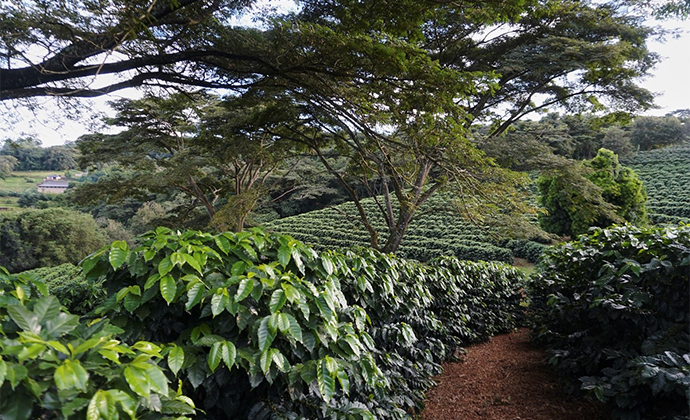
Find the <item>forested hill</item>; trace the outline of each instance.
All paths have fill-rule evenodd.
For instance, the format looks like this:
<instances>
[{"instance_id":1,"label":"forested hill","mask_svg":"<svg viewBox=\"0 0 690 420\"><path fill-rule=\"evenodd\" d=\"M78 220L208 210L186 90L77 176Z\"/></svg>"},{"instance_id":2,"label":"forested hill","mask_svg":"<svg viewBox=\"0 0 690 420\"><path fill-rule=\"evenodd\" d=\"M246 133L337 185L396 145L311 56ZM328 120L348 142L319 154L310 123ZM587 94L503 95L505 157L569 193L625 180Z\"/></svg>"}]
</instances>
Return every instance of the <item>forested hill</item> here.
<instances>
[{"instance_id":1,"label":"forested hill","mask_svg":"<svg viewBox=\"0 0 690 420\"><path fill-rule=\"evenodd\" d=\"M653 223L677 223L681 222L690 223L690 142L685 144L637 153L633 158L623 163L635 171L646 186L648 197L647 207Z\"/></svg>"}]
</instances>

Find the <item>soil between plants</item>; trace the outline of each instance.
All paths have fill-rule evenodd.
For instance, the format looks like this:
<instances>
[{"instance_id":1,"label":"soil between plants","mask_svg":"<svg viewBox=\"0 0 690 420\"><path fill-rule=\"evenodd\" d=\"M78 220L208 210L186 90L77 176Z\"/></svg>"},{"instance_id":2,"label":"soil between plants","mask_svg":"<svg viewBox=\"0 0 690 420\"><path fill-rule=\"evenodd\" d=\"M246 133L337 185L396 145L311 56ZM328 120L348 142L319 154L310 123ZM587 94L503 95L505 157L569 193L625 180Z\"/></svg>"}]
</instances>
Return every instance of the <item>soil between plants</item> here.
<instances>
[{"instance_id":1,"label":"soil between plants","mask_svg":"<svg viewBox=\"0 0 690 420\"><path fill-rule=\"evenodd\" d=\"M439 384L427 393L426 406L421 415L421 420L595 420L606 420L610 417L606 406L600 403L572 398L564 394L555 373L547 364L544 350L531 344L527 328L519 331L494 337L488 342L466 348L467 353L462 356L462 361L444 364L444 372L434 380Z\"/></svg>"}]
</instances>

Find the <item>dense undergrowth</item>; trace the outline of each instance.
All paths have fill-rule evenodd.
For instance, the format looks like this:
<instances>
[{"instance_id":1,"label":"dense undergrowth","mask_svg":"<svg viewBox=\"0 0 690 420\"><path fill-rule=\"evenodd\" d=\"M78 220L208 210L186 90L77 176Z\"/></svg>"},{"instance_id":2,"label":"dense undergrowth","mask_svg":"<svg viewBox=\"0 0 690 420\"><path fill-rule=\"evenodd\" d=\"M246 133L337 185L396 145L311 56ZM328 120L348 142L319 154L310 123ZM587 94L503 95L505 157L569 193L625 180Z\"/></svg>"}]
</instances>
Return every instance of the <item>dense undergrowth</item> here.
<instances>
[{"instance_id":1,"label":"dense undergrowth","mask_svg":"<svg viewBox=\"0 0 690 420\"><path fill-rule=\"evenodd\" d=\"M550 361L562 376L570 379L569 390L587 392L610 404L615 418L628 420L647 419L690 419L690 226L686 226L644 229L627 226L595 230L573 242L556 247L546 252L530 287L532 320L535 325L535 338L549 348Z\"/></svg>"},{"instance_id":2,"label":"dense undergrowth","mask_svg":"<svg viewBox=\"0 0 690 420\"><path fill-rule=\"evenodd\" d=\"M0 276L0 409L2 419L55 418L236 418L243 419L356 418L409 419L422 409L424 392L433 384L431 377L441 371L440 362L453 358L460 346L515 327L521 316L520 298L525 277L514 268L497 263L468 263L446 258L424 265L362 248L343 253L314 251L288 236L270 235L262 231L215 235L159 229L140 238L143 245L131 251L125 242L113 242L81 263L88 282L84 288L105 289L109 297L90 313L69 314L34 273L10 275L4 270ZM89 310L54 278L50 289L76 312Z\"/></svg>"}]
</instances>

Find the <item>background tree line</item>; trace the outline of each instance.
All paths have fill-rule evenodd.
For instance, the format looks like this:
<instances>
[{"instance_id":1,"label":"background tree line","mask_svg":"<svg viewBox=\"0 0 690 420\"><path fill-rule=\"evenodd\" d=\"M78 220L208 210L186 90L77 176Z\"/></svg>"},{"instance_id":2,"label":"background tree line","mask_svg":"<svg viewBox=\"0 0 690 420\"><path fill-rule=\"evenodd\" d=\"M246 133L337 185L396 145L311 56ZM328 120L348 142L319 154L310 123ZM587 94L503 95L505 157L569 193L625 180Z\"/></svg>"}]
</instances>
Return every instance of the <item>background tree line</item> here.
<instances>
[{"instance_id":1,"label":"background tree line","mask_svg":"<svg viewBox=\"0 0 690 420\"><path fill-rule=\"evenodd\" d=\"M14 157L14 165L7 165L9 172L2 169L2 165L0 162L0 172L8 174L13 170L18 171L63 171L77 168L77 151L72 143L60 146L41 147L41 141L35 138L29 137L23 137L15 140L11 139L5 139L2 143L0 150L0 158L7 162L7 157Z\"/></svg>"}]
</instances>

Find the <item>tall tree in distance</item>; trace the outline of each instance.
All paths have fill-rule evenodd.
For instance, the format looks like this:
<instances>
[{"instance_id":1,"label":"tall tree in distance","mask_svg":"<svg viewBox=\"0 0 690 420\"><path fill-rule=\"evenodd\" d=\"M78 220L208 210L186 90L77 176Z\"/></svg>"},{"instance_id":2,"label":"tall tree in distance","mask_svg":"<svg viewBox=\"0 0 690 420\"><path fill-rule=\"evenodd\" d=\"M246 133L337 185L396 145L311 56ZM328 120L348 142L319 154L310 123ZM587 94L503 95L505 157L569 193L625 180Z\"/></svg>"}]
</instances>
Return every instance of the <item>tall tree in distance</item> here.
<instances>
[{"instance_id":1,"label":"tall tree in distance","mask_svg":"<svg viewBox=\"0 0 690 420\"><path fill-rule=\"evenodd\" d=\"M688 139L681 122L677 117L673 116L655 117L649 116L636 117L631 127L631 134L630 134L632 145L640 150L648 150L665 147L674 144L678 144Z\"/></svg>"},{"instance_id":2,"label":"tall tree in distance","mask_svg":"<svg viewBox=\"0 0 690 420\"><path fill-rule=\"evenodd\" d=\"M280 170L290 166L295 144L270 134L270 122L258 119L266 106L261 104L253 106L246 101L238 102L238 98L230 98L223 103L217 97L203 93L189 94L180 93L165 97L146 97L136 100L123 100L113 104L119 113L110 123L127 129L116 135L97 134L83 137L78 142L84 164L115 162L130 171L126 179L112 177L78 188L73 195L78 202L104 197L108 191L114 192L111 198L142 197L174 190L190 198L190 206L200 205L205 210L207 223L221 230L242 230L247 217L270 189L271 177L280 177Z\"/></svg>"},{"instance_id":3,"label":"tall tree in distance","mask_svg":"<svg viewBox=\"0 0 690 420\"><path fill-rule=\"evenodd\" d=\"M557 170L546 172L537 181L540 203L547 212L539 216L539 221L544 229L555 234L573 236L585 233L592 226L606 227L614 223L630 222L636 225L644 225L648 223L645 205L647 197L642 183L632 169L620 165L617 156L611 150L601 149L593 159L564 166Z\"/></svg>"},{"instance_id":4,"label":"tall tree in distance","mask_svg":"<svg viewBox=\"0 0 690 420\"><path fill-rule=\"evenodd\" d=\"M5 179L11 174L15 167L18 162L16 158L12 156L0 155L0 179Z\"/></svg>"}]
</instances>

